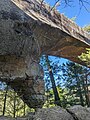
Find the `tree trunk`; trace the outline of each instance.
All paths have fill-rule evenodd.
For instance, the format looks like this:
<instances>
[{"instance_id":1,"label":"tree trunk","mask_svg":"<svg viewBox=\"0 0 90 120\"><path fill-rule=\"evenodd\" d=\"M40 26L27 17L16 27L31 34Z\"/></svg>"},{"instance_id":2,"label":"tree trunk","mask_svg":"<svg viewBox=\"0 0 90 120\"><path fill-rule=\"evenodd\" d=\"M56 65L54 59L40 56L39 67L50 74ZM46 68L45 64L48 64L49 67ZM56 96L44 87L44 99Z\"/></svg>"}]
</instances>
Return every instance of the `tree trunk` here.
<instances>
[{"instance_id":1,"label":"tree trunk","mask_svg":"<svg viewBox=\"0 0 90 120\"><path fill-rule=\"evenodd\" d=\"M90 99L89 94L88 83L87 74L86 76L86 80L85 78L86 82L86 87L87 95L86 93L87 102L87 106L90 107Z\"/></svg>"},{"instance_id":2,"label":"tree trunk","mask_svg":"<svg viewBox=\"0 0 90 120\"><path fill-rule=\"evenodd\" d=\"M24 112L23 110L24 115L23 113L24 117L26 113L26 104L24 102L24 109L23 107Z\"/></svg>"},{"instance_id":3,"label":"tree trunk","mask_svg":"<svg viewBox=\"0 0 90 120\"><path fill-rule=\"evenodd\" d=\"M84 105L84 101L81 88L79 79L78 74L76 68L75 69L75 74L77 83L78 91L80 99L80 102L83 107Z\"/></svg>"},{"instance_id":4,"label":"tree trunk","mask_svg":"<svg viewBox=\"0 0 90 120\"><path fill-rule=\"evenodd\" d=\"M4 102L3 111L3 117L5 115L6 105L7 96L8 90L8 83L6 89L6 90L4 98Z\"/></svg>"},{"instance_id":5,"label":"tree trunk","mask_svg":"<svg viewBox=\"0 0 90 120\"><path fill-rule=\"evenodd\" d=\"M13 106L14 104L13 109L13 116L15 119L16 113L16 95L14 90L14 97Z\"/></svg>"},{"instance_id":6,"label":"tree trunk","mask_svg":"<svg viewBox=\"0 0 90 120\"><path fill-rule=\"evenodd\" d=\"M88 107L88 101L87 90L86 85L87 87L85 77L82 81L83 83L83 87L85 95L86 102L85 100L85 102Z\"/></svg>"},{"instance_id":7,"label":"tree trunk","mask_svg":"<svg viewBox=\"0 0 90 120\"><path fill-rule=\"evenodd\" d=\"M50 78L52 85L54 95L55 103L56 105L61 106L59 95L57 90L54 78L51 66L50 67L50 63L48 57L49 56L46 56L46 60L49 73Z\"/></svg>"}]
</instances>

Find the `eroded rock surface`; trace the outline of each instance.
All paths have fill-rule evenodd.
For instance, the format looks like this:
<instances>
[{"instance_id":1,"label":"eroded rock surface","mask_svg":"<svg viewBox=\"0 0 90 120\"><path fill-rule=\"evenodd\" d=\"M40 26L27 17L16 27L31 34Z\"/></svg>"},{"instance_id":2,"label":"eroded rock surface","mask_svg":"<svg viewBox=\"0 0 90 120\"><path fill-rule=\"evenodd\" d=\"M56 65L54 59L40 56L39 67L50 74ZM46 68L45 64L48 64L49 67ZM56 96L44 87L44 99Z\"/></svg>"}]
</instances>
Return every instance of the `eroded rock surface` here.
<instances>
[{"instance_id":1,"label":"eroded rock surface","mask_svg":"<svg viewBox=\"0 0 90 120\"><path fill-rule=\"evenodd\" d=\"M19 56L22 57L26 57L27 55L31 56L35 55L37 56L41 54L46 54L58 56L70 59L70 60L83 64L78 58L78 55L85 51L86 48L90 48L90 35L85 32L73 22L64 16L65 15L60 14L55 10L49 11L52 9L48 5L44 3L43 2L42 6L40 0L7 0L0 0L0 55L6 55L6 54Z\"/></svg>"},{"instance_id":2,"label":"eroded rock surface","mask_svg":"<svg viewBox=\"0 0 90 120\"><path fill-rule=\"evenodd\" d=\"M0 120L90 120L90 111L88 111L88 108L85 108L80 106L76 106L72 107L67 110L64 109L58 106L58 107L49 108L45 109L40 109L36 112L33 114L29 113L31 114L29 114L25 117L19 118L19 117L15 119L8 117L10 118L6 117L0 117Z\"/></svg>"},{"instance_id":3,"label":"eroded rock surface","mask_svg":"<svg viewBox=\"0 0 90 120\"><path fill-rule=\"evenodd\" d=\"M24 102L30 107L33 108L41 108L43 105L45 101L45 94L44 83L43 76L44 76L42 67L39 65L38 61L35 61L29 58L28 60L23 58L19 58L15 56L10 56L10 55L8 56L0 56L0 74L1 78L0 79L5 82L13 88Z\"/></svg>"},{"instance_id":4,"label":"eroded rock surface","mask_svg":"<svg viewBox=\"0 0 90 120\"><path fill-rule=\"evenodd\" d=\"M90 120L90 111L88 109L81 106L73 106L72 108L68 109L68 112L74 116L74 117L79 118L76 120Z\"/></svg>"},{"instance_id":5,"label":"eroded rock surface","mask_svg":"<svg viewBox=\"0 0 90 120\"><path fill-rule=\"evenodd\" d=\"M18 94L26 104L30 107L36 108L39 107L41 108L44 103L45 99L45 97L44 93L45 93L43 77L43 72L42 68L39 64L39 58L40 54L38 53L39 51L39 47L33 32L31 29L31 28L33 25L33 23L29 24L28 22L33 19L31 18L22 10L16 5L15 5L14 1L10 0L0 0L0 80L5 82L11 86Z\"/></svg>"},{"instance_id":6,"label":"eroded rock surface","mask_svg":"<svg viewBox=\"0 0 90 120\"><path fill-rule=\"evenodd\" d=\"M0 116L0 120L16 120L14 118L8 117Z\"/></svg>"},{"instance_id":7,"label":"eroded rock surface","mask_svg":"<svg viewBox=\"0 0 90 120\"><path fill-rule=\"evenodd\" d=\"M55 108L41 109L36 112L34 120L73 120L73 118L66 110L61 108L62 107L53 107Z\"/></svg>"}]
</instances>

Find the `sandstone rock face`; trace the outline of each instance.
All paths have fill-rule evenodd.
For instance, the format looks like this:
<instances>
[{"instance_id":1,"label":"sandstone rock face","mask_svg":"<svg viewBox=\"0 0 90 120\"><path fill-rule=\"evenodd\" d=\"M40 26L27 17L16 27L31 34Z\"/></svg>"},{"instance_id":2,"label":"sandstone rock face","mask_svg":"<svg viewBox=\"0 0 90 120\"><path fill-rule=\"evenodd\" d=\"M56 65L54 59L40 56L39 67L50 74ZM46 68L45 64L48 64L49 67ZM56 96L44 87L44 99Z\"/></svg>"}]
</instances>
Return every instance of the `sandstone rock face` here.
<instances>
[{"instance_id":1,"label":"sandstone rock face","mask_svg":"<svg viewBox=\"0 0 90 120\"><path fill-rule=\"evenodd\" d=\"M39 64L39 63L36 62L32 60L31 63L29 58L28 66L25 62L23 58L16 58L15 56L11 56L11 59L10 56L7 56L3 57L2 55L0 63L1 61L1 63L0 67L2 71L1 72L1 80L5 82L13 88L24 102L30 107L33 108L41 108L43 105L45 101L45 93L43 77L44 76L42 68Z\"/></svg>"},{"instance_id":2,"label":"sandstone rock face","mask_svg":"<svg viewBox=\"0 0 90 120\"><path fill-rule=\"evenodd\" d=\"M37 44L38 44L33 35L33 33L28 22L31 18L23 11L14 4L14 1L10 0L0 0L0 79L10 85L18 94L27 105L34 108L40 107L44 104L45 98L44 93L45 93L43 77L43 72L42 68L39 64L38 49Z\"/></svg>"},{"instance_id":3,"label":"sandstone rock face","mask_svg":"<svg viewBox=\"0 0 90 120\"><path fill-rule=\"evenodd\" d=\"M30 79L30 77L26 79L20 80L20 78L12 81L10 84L10 85L17 93L20 97L26 104L32 108L41 108L43 105L45 101L45 94L44 83L43 78L40 78L40 76L36 76L34 79L33 75Z\"/></svg>"}]
</instances>

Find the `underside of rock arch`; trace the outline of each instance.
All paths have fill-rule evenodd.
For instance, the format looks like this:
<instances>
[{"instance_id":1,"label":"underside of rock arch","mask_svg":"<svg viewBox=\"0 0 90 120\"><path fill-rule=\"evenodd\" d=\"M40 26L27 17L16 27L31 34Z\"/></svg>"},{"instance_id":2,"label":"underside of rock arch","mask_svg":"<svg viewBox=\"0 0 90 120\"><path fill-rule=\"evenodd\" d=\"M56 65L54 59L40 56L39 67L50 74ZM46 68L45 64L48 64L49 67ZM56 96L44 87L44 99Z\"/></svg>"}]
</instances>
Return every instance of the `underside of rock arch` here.
<instances>
[{"instance_id":1,"label":"underside of rock arch","mask_svg":"<svg viewBox=\"0 0 90 120\"><path fill-rule=\"evenodd\" d=\"M39 64L39 57L43 54L52 55L61 57L66 58L72 61L85 65L85 63L79 60L78 57L81 53L86 51L86 48L90 48L90 35L85 32L72 21L67 18L62 14L58 13L55 9L52 10L50 6L43 2L43 3L38 0L0 0L0 80L10 84L10 85L18 94L28 105L29 106L34 108L37 107L41 107L43 104L45 99L44 94L44 93L43 70Z\"/></svg>"}]
</instances>

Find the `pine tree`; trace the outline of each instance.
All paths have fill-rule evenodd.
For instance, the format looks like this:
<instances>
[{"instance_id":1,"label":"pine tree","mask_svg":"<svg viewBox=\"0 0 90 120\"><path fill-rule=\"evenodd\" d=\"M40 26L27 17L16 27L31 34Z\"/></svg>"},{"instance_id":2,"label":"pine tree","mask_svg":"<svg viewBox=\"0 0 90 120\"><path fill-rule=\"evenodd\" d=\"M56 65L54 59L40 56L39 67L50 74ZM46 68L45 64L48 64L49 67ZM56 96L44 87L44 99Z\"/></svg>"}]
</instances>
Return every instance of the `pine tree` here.
<instances>
[{"instance_id":1,"label":"pine tree","mask_svg":"<svg viewBox=\"0 0 90 120\"><path fill-rule=\"evenodd\" d=\"M90 83L88 82L90 81L87 82L85 71L88 69L82 66L72 62L69 62L65 64L64 63L62 67L63 73L64 78L65 86L69 91L69 95L71 95L73 99L72 100L74 101L70 101L74 103L72 104L81 104L83 106L87 105L87 107L89 103L87 93L88 95L88 89L87 89Z\"/></svg>"}]
</instances>

